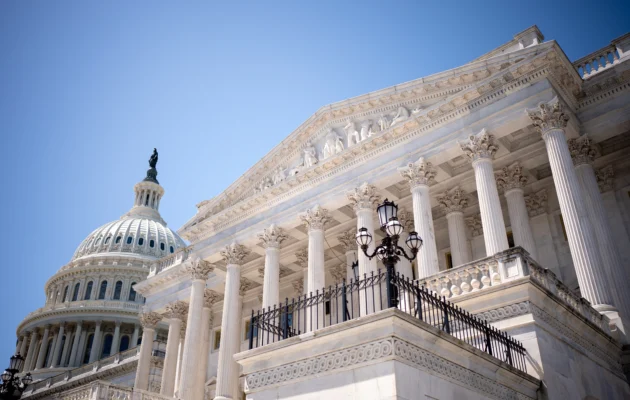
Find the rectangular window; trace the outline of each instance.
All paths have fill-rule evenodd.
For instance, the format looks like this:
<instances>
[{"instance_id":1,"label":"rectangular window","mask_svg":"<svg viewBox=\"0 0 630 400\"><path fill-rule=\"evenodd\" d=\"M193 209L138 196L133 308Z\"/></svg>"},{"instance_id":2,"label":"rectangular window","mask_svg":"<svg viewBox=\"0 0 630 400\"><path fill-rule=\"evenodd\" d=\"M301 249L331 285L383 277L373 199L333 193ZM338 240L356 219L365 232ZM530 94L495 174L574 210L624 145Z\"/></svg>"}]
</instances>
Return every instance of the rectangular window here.
<instances>
[{"instance_id":1,"label":"rectangular window","mask_svg":"<svg viewBox=\"0 0 630 400\"><path fill-rule=\"evenodd\" d=\"M330 314L331 310L331 305L330 300L329 300L325 302L325 314L328 315Z\"/></svg>"},{"instance_id":2,"label":"rectangular window","mask_svg":"<svg viewBox=\"0 0 630 400\"><path fill-rule=\"evenodd\" d=\"M220 347L221 334L221 330L219 329L217 329L214 333L214 339L213 350L218 350Z\"/></svg>"},{"instance_id":3,"label":"rectangular window","mask_svg":"<svg viewBox=\"0 0 630 400\"><path fill-rule=\"evenodd\" d=\"M453 267L452 255L451 252L446 252L445 255L445 259L446 269L452 269Z\"/></svg>"},{"instance_id":4,"label":"rectangular window","mask_svg":"<svg viewBox=\"0 0 630 400\"><path fill-rule=\"evenodd\" d=\"M512 231L508 231L507 234L507 239L509 247L511 248L515 247L514 236L513 238L513 233Z\"/></svg>"}]
</instances>

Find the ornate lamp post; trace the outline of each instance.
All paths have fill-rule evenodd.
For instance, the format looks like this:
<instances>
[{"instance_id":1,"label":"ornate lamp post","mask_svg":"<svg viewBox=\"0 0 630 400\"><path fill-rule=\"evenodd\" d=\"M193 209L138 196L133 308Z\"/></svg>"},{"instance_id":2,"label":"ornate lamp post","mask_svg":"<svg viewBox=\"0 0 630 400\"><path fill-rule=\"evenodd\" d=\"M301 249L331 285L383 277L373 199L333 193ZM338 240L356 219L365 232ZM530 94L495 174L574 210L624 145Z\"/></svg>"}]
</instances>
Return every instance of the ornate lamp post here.
<instances>
[{"instance_id":1,"label":"ornate lamp post","mask_svg":"<svg viewBox=\"0 0 630 400\"><path fill-rule=\"evenodd\" d=\"M32 381L31 373L28 373L21 378L16 375L21 369L24 363L24 358L18 353L10 358L10 366L0 376L2 383L0 387L0 399L5 400L9 400L20 399L24 390Z\"/></svg>"},{"instance_id":2,"label":"ornate lamp post","mask_svg":"<svg viewBox=\"0 0 630 400\"><path fill-rule=\"evenodd\" d=\"M410 232L406 243L412 255L408 255L404 248L398 245L399 238L404 228L397 218L398 207L395 203L385 199L384 202L377 207L377 212L381 228L380 228L386 235L382 240L380 245L375 248L372 254L368 254L368 247L374 238L372 236L365 227L359 229L356 235L356 241L366 256L370 259L377 257L382 261L386 268L387 292L389 307L396 307L398 304L398 292L397 288L393 283L393 277L395 273L395 264L399 261L401 256L410 261L414 260L423 242L416 232Z\"/></svg>"}]
</instances>

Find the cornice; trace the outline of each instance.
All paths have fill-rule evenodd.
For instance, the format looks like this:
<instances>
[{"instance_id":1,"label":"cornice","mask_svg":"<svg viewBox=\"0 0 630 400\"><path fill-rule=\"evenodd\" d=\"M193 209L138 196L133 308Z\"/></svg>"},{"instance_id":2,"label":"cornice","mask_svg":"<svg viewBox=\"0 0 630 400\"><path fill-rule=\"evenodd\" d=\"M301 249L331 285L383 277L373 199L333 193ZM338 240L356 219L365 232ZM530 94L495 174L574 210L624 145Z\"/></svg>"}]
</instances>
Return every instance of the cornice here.
<instances>
[{"instance_id":1,"label":"cornice","mask_svg":"<svg viewBox=\"0 0 630 400\"><path fill-rule=\"evenodd\" d=\"M315 140L325 132L323 121L328 126L334 122L345 121L359 117L359 112L368 113L360 107L367 108L371 114L377 111L373 104L389 102L388 109L393 110L403 104L418 102L422 97L414 94L414 90L421 92L426 89L427 82L414 81L415 87L409 88L409 94L377 98L371 95L359 97L364 105L348 105L349 109L342 113L344 117L336 119L332 117L318 119L320 125L316 125L313 117L304 124L310 123L313 128L309 130L309 136L301 135L299 129L282 142L279 148L287 149L281 158L276 150L272 151L223 193L211 201L201 204L198 214L180 230L180 234L194 242L198 241L221 229L223 223L253 206L284 195L303 185L306 181L342 164L373 146L388 140L388 136L401 134L401 131L421 127L423 132L449 122L469 110L488 102L487 94L502 86L506 94L522 86L517 83L525 75L545 64L550 63L546 55L553 54L554 62L558 63L557 46L553 43L537 46L462 67L448 72L449 80L458 78L457 73L472 73L476 69L493 69L484 78L476 81L477 86L463 85L455 92L447 95L443 100L423 110L402 123L381 132L338 154L326 159L294 176L269 189L245 198L244 193L250 190L261 176L257 175L257 171L275 171L279 165L287 165L287 161L301 151L307 140ZM241 195L232 195L237 192ZM240 186L239 191L234 191Z\"/></svg>"}]
</instances>

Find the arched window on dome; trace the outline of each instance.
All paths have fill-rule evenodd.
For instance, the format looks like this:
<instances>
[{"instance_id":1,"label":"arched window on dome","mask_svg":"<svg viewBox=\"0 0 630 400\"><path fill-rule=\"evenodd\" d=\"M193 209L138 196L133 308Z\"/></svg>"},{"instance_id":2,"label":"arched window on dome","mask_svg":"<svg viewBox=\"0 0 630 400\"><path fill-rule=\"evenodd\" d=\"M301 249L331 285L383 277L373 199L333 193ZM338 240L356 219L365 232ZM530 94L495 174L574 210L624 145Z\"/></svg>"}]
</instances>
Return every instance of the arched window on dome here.
<instances>
[{"instance_id":1,"label":"arched window on dome","mask_svg":"<svg viewBox=\"0 0 630 400\"><path fill-rule=\"evenodd\" d=\"M103 346L101 356L100 358L110 357L112 348L113 340L113 336L110 334L106 334L103 341Z\"/></svg>"},{"instance_id":2,"label":"arched window on dome","mask_svg":"<svg viewBox=\"0 0 630 400\"><path fill-rule=\"evenodd\" d=\"M97 238L97 239L95 243L95 245L99 245L101 241L101 237Z\"/></svg>"},{"instance_id":3,"label":"arched window on dome","mask_svg":"<svg viewBox=\"0 0 630 400\"><path fill-rule=\"evenodd\" d=\"M131 236L130 235L127 239L127 244L132 244L133 240L133 237Z\"/></svg>"},{"instance_id":4,"label":"arched window on dome","mask_svg":"<svg viewBox=\"0 0 630 400\"><path fill-rule=\"evenodd\" d=\"M105 296L107 288L107 281L103 281L100 286L98 298L98 300L102 300L105 299Z\"/></svg>"},{"instance_id":5,"label":"arched window on dome","mask_svg":"<svg viewBox=\"0 0 630 400\"><path fill-rule=\"evenodd\" d=\"M74 287L72 298L72 301L76 301L78 300L80 285L80 283L76 283Z\"/></svg>"},{"instance_id":6,"label":"arched window on dome","mask_svg":"<svg viewBox=\"0 0 630 400\"><path fill-rule=\"evenodd\" d=\"M121 296L122 287L123 283L122 281L117 281L115 285L113 300L120 300Z\"/></svg>"},{"instance_id":7,"label":"arched window on dome","mask_svg":"<svg viewBox=\"0 0 630 400\"><path fill-rule=\"evenodd\" d=\"M156 247L155 246L155 242L152 238L149 243L149 246L152 248Z\"/></svg>"},{"instance_id":8,"label":"arched window on dome","mask_svg":"<svg viewBox=\"0 0 630 400\"><path fill-rule=\"evenodd\" d=\"M144 244L144 238L140 237L138 240L138 245L141 246Z\"/></svg>"},{"instance_id":9,"label":"arched window on dome","mask_svg":"<svg viewBox=\"0 0 630 400\"><path fill-rule=\"evenodd\" d=\"M163 252L165 249L165 245L162 241L162 243L160 243L160 248Z\"/></svg>"},{"instance_id":10,"label":"arched window on dome","mask_svg":"<svg viewBox=\"0 0 630 400\"><path fill-rule=\"evenodd\" d=\"M87 283L86 289L84 297L84 300L90 300L93 286L93 281L91 281Z\"/></svg>"},{"instance_id":11,"label":"arched window on dome","mask_svg":"<svg viewBox=\"0 0 630 400\"><path fill-rule=\"evenodd\" d=\"M64 289L62 300L62 302L66 302L68 294L69 286L66 286Z\"/></svg>"},{"instance_id":12,"label":"arched window on dome","mask_svg":"<svg viewBox=\"0 0 630 400\"><path fill-rule=\"evenodd\" d=\"M172 246L170 246L170 253L174 253L174 247Z\"/></svg>"},{"instance_id":13,"label":"arched window on dome","mask_svg":"<svg viewBox=\"0 0 630 400\"><path fill-rule=\"evenodd\" d=\"M137 282L132 282L130 286L130 290L128 300L131 301L136 301L136 292L133 287L136 283Z\"/></svg>"},{"instance_id":14,"label":"arched window on dome","mask_svg":"<svg viewBox=\"0 0 630 400\"><path fill-rule=\"evenodd\" d=\"M55 360L55 365L59 365L60 366L62 365L61 361L62 357L62 352L59 352L57 360ZM63 335L61 338L61 343L60 348L63 348L65 345L65 341L67 340L66 335Z\"/></svg>"},{"instance_id":15,"label":"arched window on dome","mask_svg":"<svg viewBox=\"0 0 630 400\"><path fill-rule=\"evenodd\" d=\"M117 236L116 241L115 239L115 244L119 244L122 239L122 238L121 236Z\"/></svg>"},{"instance_id":16,"label":"arched window on dome","mask_svg":"<svg viewBox=\"0 0 630 400\"><path fill-rule=\"evenodd\" d=\"M109 243L111 238L109 235L107 238L106 236L104 243L105 245Z\"/></svg>"},{"instance_id":17,"label":"arched window on dome","mask_svg":"<svg viewBox=\"0 0 630 400\"><path fill-rule=\"evenodd\" d=\"M89 334L88 338L87 339L87 343L85 353L82 364L86 364L89 362L90 354L91 353L94 336L94 334Z\"/></svg>"},{"instance_id":18,"label":"arched window on dome","mask_svg":"<svg viewBox=\"0 0 630 400\"><path fill-rule=\"evenodd\" d=\"M128 350L129 348L130 339L129 336L125 335L126 336L122 336L120 342L119 352L122 352Z\"/></svg>"}]
</instances>

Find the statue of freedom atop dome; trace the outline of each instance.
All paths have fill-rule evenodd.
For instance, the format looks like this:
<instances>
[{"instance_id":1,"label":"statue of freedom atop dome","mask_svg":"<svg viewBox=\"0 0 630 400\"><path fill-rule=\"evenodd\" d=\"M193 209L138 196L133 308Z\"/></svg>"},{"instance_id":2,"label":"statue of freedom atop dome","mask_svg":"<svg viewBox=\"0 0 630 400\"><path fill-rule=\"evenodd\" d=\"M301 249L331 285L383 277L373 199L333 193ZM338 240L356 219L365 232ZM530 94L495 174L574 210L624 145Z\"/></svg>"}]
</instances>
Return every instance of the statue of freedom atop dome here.
<instances>
[{"instance_id":1,"label":"statue of freedom atop dome","mask_svg":"<svg viewBox=\"0 0 630 400\"><path fill-rule=\"evenodd\" d=\"M158 153L156 148L154 148L153 152L149 160L150 169L147 171L147 175L144 180L144 181L148 181L153 182L159 184L157 180L157 174L156 165L158 161Z\"/></svg>"},{"instance_id":2,"label":"statue of freedom atop dome","mask_svg":"<svg viewBox=\"0 0 630 400\"><path fill-rule=\"evenodd\" d=\"M153 152L149 160L149 163L150 167L155 169L158 161L158 153L156 148L154 148Z\"/></svg>"}]
</instances>

